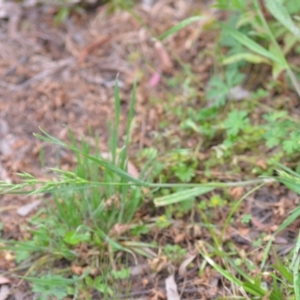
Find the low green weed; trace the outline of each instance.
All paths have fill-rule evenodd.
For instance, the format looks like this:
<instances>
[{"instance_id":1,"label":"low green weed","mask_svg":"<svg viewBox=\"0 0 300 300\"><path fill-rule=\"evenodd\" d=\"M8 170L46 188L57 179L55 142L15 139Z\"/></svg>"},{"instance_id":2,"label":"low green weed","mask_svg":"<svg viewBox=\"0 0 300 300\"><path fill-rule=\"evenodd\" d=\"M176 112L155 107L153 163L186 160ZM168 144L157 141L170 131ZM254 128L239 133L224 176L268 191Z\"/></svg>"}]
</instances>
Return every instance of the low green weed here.
<instances>
[{"instance_id":1,"label":"low green weed","mask_svg":"<svg viewBox=\"0 0 300 300\"><path fill-rule=\"evenodd\" d=\"M175 245L167 244L163 249L164 254L168 257L168 259L174 263L174 264L178 264L182 262L184 259L187 253L187 250L178 245Z\"/></svg>"},{"instance_id":2,"label":"low green weed","mask_svg":"<svg viewBox=\"0 0 300 300\"><path fill-rule=\"evenodd\" d=\"M53 179L41 180L27 173L20 174L21 181L18 185L0 181L0 192L8 194L51 195L45 202L44 208L28 222L26 231L30 235L25 235L21 241L1 241L5 248L14 251L19 270L28 270L24 278L32 282L35 291L48 296L52 296L61 299L67 295L75 296L86 292L86 289L93 289L101 293L104 298L110 297L112 292L109 287L114 285L115 280L129 275L125 272L113 273L111 267L114 263L115 252L123 252L136 258L136 254L149 256L142 248L157 246L134 241L128 238L131 231L137 236L150 231L146 224L131 227L136 211L142 206L145 188L151 196L151 191L168 190L167 194L162 197L160 192L153 202L157 206L164 206L172 204L178 205L177 214L190 210L193 205L195 197L209 192L218 187L222 188L230 186L251 185L263 182L263 180L257 180L245 182L195 184L178 182L174 183L162 182L152 183L153 176L147 172L150 166L160 172L160 165L154 163L157 155L157 151L149 149L144 152L145 163L138 179L127 173L127 150L130 140L131 124L135 99L135 88L134 86L129 112L125 139L123 147L119 148L118 133L120 114L120 101L118 84L115 85L115 120L110 126L111 139L109 143L110 151L108 156L104 158L101 152L97 147L98 142L96 138L95 147L91 147L84 139L79 144L70 131L70 143L66 143L50 135L42 130L42 134L34 135L45 142L70 150L76 158L76 166L72 171L55 168L51 169ZM172 154L174 158L179 158L187 165L175 175L180 180L189 181L195 168L193 157L188 151L177 151ZM156 225L160 227L167 227L172 222L173 210L167 218L159 218ZM80 276L72 274L71 269L72 263L86 269ZM65 266L65 274L56 274L54 270L62 270ZM52 285L61 280L61 285L57 284L55 289L51 290ZM80 251L91 251L88 257ZM91 271L95 268L99 271L97 276ZM53 270L50 274L44 270ZM191 163L192 171L188 169Z\"/></svg>"},{"instance_id":3,"label":"low green weed","mask_svg":"<svg viewBox=\"0 0 300 300\"><path fill-rule=\"evenodd\" d=\"M213 101L213 106L220 107L225 105L227 100L228 100L228 96L232 88L242 83L242 82L245 77L245 75L241 73L235 68L228 68L225 73L224 78L225 76L224 80L220 75L213 76L208 83L209 88L207 92L206 97L208 101Z\"/></svg>"},{"instance_id":4,"label":"low green weed","mask_svg":"<svg viewBox=\"0 0 300 300\"><path fill-rule=\"evenodd\" d=\"M29 222L27 230L31 237L21 241L3 241L5 247L15 252L16 260L22 268L27 266L30 261L35 258L29 271L36 274L41 272L45 265L52 267L60 261L65 260L70 264L75 261L80 265L88 264L92 270L99 258L97 255L91 255L88 261L81 258L80 247L87 245L97 253L107 253L108 247L113 252L122 250L132 253L128 248L123 246L115 239L111 238L114 226L130 223L142 202L142 192L139 186L129 188L126 177L138 182L127 173L127 148L129 143L131 122L133 117L133 110L135 99L135 91L133 91L132 101L129 111L127 127L127 133L124 146L119 151L118 140L118 131L120 115L120 101L118 87L116 84L115 95L116 119L111 125L110 158L103 159L99 149L92 149L90 145L83 140L80 145L76 141L74 135L70 133L71 144L67 145L43 131L43 135L37 135L40 139L72 150L77 160L76 168L72 171L65 171L61 169L50 169L57 179L51 180L39 180L27 173L19 174L23 181L19 184L9 184L1 182L1 190L6 193L51 194L53 201L49 199L45 203L45 207ZM101 276L92 281L85 276L91 276L88 271L83 278L74 280L51 274L46 275L39 280L32 277L24 276L28 280L33 282L33 292L41 292L41 299L47 299L50 294L58 299L62 299L67 295L74 295L76 288L81 288L85 281L90 288L94 288L102 293L109 293L107 283L102 280L109 272L110 276L110 285L116 278L117 274L113 274L102 265L99 271ZM56 282L62 281L61 288ZM52 284L56 285L56 289L52 288Z\"/></svg>"}]
</instances>

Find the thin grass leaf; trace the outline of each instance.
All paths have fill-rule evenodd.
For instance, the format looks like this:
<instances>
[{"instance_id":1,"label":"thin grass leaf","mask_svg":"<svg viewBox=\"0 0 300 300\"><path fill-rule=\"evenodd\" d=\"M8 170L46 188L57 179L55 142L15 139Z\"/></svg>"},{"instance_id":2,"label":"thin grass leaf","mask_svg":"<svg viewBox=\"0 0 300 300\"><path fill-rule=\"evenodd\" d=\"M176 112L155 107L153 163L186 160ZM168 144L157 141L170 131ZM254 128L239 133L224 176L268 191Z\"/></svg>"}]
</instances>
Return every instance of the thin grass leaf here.
<instances>
[{"instance_id":1,"label":"thin grass leaf","mask_svg":"<svg viewBox=\"0 0 300 300\"><path fill-rule=\"evenodd\" d=\"M243 201L254 192L259 189L266 184L264 182L259 185L255 187L249 191L238 201L234 204L224 223L224 225L222 231L222 235L225 235L225 233L229 224L230 223L233 216L240 206Z\"/></svg>"},{"instance_id":2,"label":"thin grass leaf","mask_svg":"<svg viewBox=\"0 0 300 300\"><path fill-rule=\"evenodd\" d=\"M220 25L225 32L230 35L236 40L244 46L248 48L252 51L260 55L270 59L273 61L285 66L285 68L288 68L288 65L286 65L285 61L276 56L269 51L264 48L254 41L246 36L246 35L241 33L237 30L230 27L224 24L220 24Z\"/></svg>"},{"instance_id":3,"label":"thin grass leaf","mask_svg":"<svg viewBox=\"0 0 300 300\"><path fill-rule=\"evenodd\" d=\"M278 0L265 0L266 6L273 16L288 30L293 33L296 37L300 38L300 30L293 21L288 11L287 10L285 5L283 5L282 1Z\"/></svg>"},{"instance_id":4,"label":"thin grass leaf","mask_svg":"<svg viewBox=\"0 0 300 300\"><path fill-rule=\"evenodd\" d=\"M114 89L115 113L115 115L114 122L111 129L110 146L110 150L112 154L112 160L113 164L116 164L117 155L118 143L119 126L120 120L120 108L121 104L119 87L118 78L117 76Z\"/></svg>"},{"instance_id":5,"label":"thin grass leaf","mask_svg":"<svg viewBox=\"0 0 300 300\"><path fill-rule=\"evenodd\" d=\"M272 245L272 243L274 239L273 235L268 242L263 253L263 256L262 261L260 267L262 270L265 265L268 259L270 250Z\"/></svg>"},{"instance_id":6,"label":"thin grass leaf","mask_svg":"<svg viewBox=\"0 0 300 300\"><path fill-rule=\"evenodd\" d=\"M296 244L294 250L293 256L290 267L292 270L296 262L296 260L300 253L300 232L299 232Z\"/></svg>"},{"instance_id":7,"label":"thin grass leaf","mask_svg":"<svg viewBox=\"0 0 300 300\"><path fill-rule=\"evenodd\" d=\"M127 113L128 119L127 117L126 132L125 144L124 146L120 153L119 157L120 159L119 165L123 170L128 169L125 168L127 164L127 151L129 144L131 136L131 127L134 116L134 109L136 101L136 78L133 85L133 87L131 97L128 114Z\"/></svg>"},{"instance_id":8,"label":"thin grass leaf","mask_svg":"<svg viewBox=\"0 0 300 300\"><path fill-rule=\"evenodd\" d=\"M256 283L248 282L244 282L242 286L246 292L250 293L255 296L259 296L262 297L266 295L269 291L264 290L261 286Z\"/></svg>"},{"instance_id":9,"label":"thin grass leaf","mask_svg":"<svg viewBox=\"0 0 300 300\"><path fill-rule=\"evenodd\" d=\"M300 287L299 283L300 277L299 273L300 257L300 232L299 232L296 245L295 247L293 256L292 261L290 267L293 271L294 279L293 285L296 298L296 300L300 300Z\"/></svg>"},{"instance_id":10,"label":"thin grass leaf","mask_svg":"<svg viewBox=\"0 0 300 300\"><path fill-rule=\"evenodd\" d=\"M277 162L272 163L274 164L280 168L282 170L290 174L295 176L296 177L300 179L300 174L299 174L296 172L290 169L282 164L281 164Z\"/></svg>"},{"instance_id":11,"label":"thin grass leaf","mask_svg":"<svg viewBox=\"0 0 300 300\"><path fill-rule=\"evenodd\" d=\"M191 17L184 20L180 22L174 26L158 37L158 40L162 41L173 34L176 33L185 27L192 23L200 20L204 18L201 16L194 16L196 17Z\"/></svg>"},{"instance_id":12,"label":"thin grass leaf","mask_svg":"<svg viewBox=\"0 0 300 300\"><path fill-rule=\"evenodd\" d=\"M126 172L121 169L108 161L101 158L97 158L88 154L85 153L77 148L74 147L70 145L66 144L59 140L53 137L47 133L41 128L40 127L41 132L46 136L43 136L38 134L34 134L36 137L47 142L62 146L63 147L71 150L75 152L76 153L80 154L92 161L107 169L116 174L127 181L130 181L138 185L144 186L148 186L148 183L145 182L135 178L130 175Z\"/></svg>"},{"instance_id":13,"label":"thin grass leaf","mask_svg":"<svg viewBox=\"0 0 300 300\"><path fill-rule=\"evenodd\" d=\"M299 195L300 195L300 187L299 183L297 183L294 181L293 180L280 177L278 177L277 180L281 183L283 184L291 190L295 192Z\"/></svg>"},{"instance_id":14,"label":"thin grass leaf","mask_svg":"<svg viewBox=\"0 0 300 300\"><path fill-rule=\"evenodd\" d=\"M288 284L293 284L293 275L289 269L284 265L282 261L278 256L276 252L275 250L273 254L276 260L276 265L273 265L272 267L277 270L282 277L290 283ZM274 278L275 278L277 282L279 280L274 274ZM282 282L282 279L281 280Z\"/></svg>"},{"instance_id":15,"label":"thin grass leaf","mask_svg":"<svg viewBox=\"0 0 300 300\"><path fill-rule=\"evenodd\" d=\"M200 253L207 262L216 270L223 276L228 280L233 283L240 287L243 285L242 281L241 281L234 276L229 272L221 267L217 264L208 256L203 253L200 252Z\"/></svg>"},{"instance_id":16,"label":"thin grass leaf","mask_svg":"<svg viewBox=\"0 0 300 300\"><path fill-rule=\"evenodd\" d=\"M20 278L23 278L34 283L54 287L64 287L67 285L75 283L79 281L80 280L79 278L75 279L64 278L64 277L57 275L48 275L47 277L39 278L33 277L29 277L25 276Z\"/></svg>"},{"instance_id":17,"label":"thin grass leaf","mask_svg":"<svg viewBox=\"0 0 300 300\"><path fill-rule=\"evenodd\" d=\"M290 213L289 217L285 219L283 223L279 226L275 233L276 234L277 234L281 231L286 228L291 224L297 219L299 218L300 214L300 206L299 206Z\"/></svg>"},{"instance_id":18,"label":"thin grass leaf","mask_svg":"<svg viewBox=\"0 0 300 300\"><path fill-rule=\"evenodd\" d=\"M232 260L233 259L230 259L226 253L223 253L222 257L225 259L226 257L226 261L228 261L234 270L235 269L238 273L238 274L245 278L248 282L254 283L254 280L244 271L235 264Z\"/></svg>"},{"instance_id":19,"label":"thin grass leaf","mask_svg":"<svg viewBox=\"0 0 300 300\"><path fill-rule=\"evenodd\" d=\"M192 198L209 192L213 190L215 188L211 187L199 187L191 189L180 191L172 194L154 199L154 202L155 206L164 206L180 202L191 199Z\"/></svg>"},{"instance_id":20,"label":"thin grass leaf","mask_svg":"<svg viewBox=\"0 0 300 300\"><path fill-rule=\"evenodd\" d=\"M296 298L296 300L300 300L300 289L299 282L300 278L299 273L300 257L300 256L298 256L296 262L295 261L295 266L293 268L294 282L293 287L294 285L294 290Z\"/></svg>"},{"instance_id":21,"label":"thin grass leaf","mask_svg":"<svg viewBox=\"0 0 300 300\"><path fill-rule=\"evenodd\" d=\"M238 62L242 60L255 64L265 63L267 64L271 64L270 60L269 60L262 56L251 53L239 53L225 58L222 62L223 65L227 65L232 64Z\"/></svg>"}]
</instances>

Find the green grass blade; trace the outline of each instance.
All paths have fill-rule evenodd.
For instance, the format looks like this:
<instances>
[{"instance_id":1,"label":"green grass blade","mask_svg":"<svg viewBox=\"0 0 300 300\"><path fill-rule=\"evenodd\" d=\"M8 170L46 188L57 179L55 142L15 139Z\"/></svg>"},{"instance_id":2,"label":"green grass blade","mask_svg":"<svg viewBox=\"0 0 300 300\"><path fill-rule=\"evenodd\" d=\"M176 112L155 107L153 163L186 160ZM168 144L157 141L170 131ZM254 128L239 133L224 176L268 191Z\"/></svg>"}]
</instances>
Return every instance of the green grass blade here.
<instances>
[{"instance_id":1,"label":"green grass blade","mask_svg":"<svg viewBox=\"0 0 300 300\"><path fill-rule=\"evenodd\" d=\"M217 271L224 277L232 283L236 285L240 288L242 288L247 292L255 296L257 296L262 297L266 295L268 291L264 290L261 286L255 283L251 282L246 282L244 283L241 281L228 271L224 269L217 264L208 256L200 252L201 254L208 263Z\"/></svg>"},{"instance_id":2,"label":"green grass blade","mask_svg":"<svg viewBox=\"0 0 300 300\"><path fill-rule=\"evenodd\" d=\"M300 256L300 232L299 232L292 260L290 267L293 271L294 279L293 286L294 284L294 291L296 298L296 300L300 300L300 287L299 282L300 278L299 274Z\"/></svg>"},{"instance_id":3,"label":"green grass blade","mask_svg":"<svg viewBox=\"0 0 300 300\"><path fill-rule=\"evenodd\" d=\"M127 150L129 145L131 134L131 126L134 116L134 109L136 101L136 81L135 79L133 86L130 103L129 108L129 110L127 116L126 133L125 144L119 156L120 160L119 166L123 169L125 170L125 166L127 158Z\"/></svg>"},{"instance_id":4,"label":"green grass blade","mask_svg":"<svg viewBox=\"0 0 300 300\"><path fill-rule=\"evenodd\" d=\"M300 179L300 174L299 174L296 172L281 164L276 162L273 163L276 165L282 170L290 174L290 175L294 175L296 177Z\"/></svg>"},{"instance_id":5,"label":"green grass blade","mask_svg":"<svg viewBox=\"0 0 300 300\"><path fill-rule=\"evenodd\" d=\"M289 13L286 8L280 0L265 0L266 5L268 9L274 17L275 18L288 30L293 33L296 37L300 38L300 30L293 21Z\"/></svg>"},{"instance_id":6,"label":"green grass blade","mask_svg":"<svg viewBox=\"0 0 300 300\"><path fill-rule=\"evenodd\" d=\"M275 238L271 237L267 244L263 253L263 256L262 261L260 267L262 270L265 265L268 259L270 250L272 245L272 243L274 239Z\"/></svg>"},{"instance_id":7,"label":"green grass blade","mask_svg":"<svg viewBox=\"0 0 300 300\"><path fill-rule=\"evenodd\" d=\"M264 48L254 41L246 36L246 35L241 33L237 30L230 27L224 24L220 24L220 25L224 30L226 33L230 35L236 40L244 46L251 50L252 51L260 55L270 59L273 61L285 66L286 68L289 66L286 66L285 62L281 60L276 56L269 51Z\"/></svg>"},{"instance_id":8,"label":"green grass blade","mask_svg":"<svg viewBox=\"0 0 300 300\"><path fill-rule=\"evenodd\" d=\"M245 53L239 53L225 58L222 62L223 65L228 65L241 61L246 61L255 64L259 64L264 63L269 64L271 63L270 60L269 60L262 56L251 53L243 52Z\"/></svg>"},{"instance_id":9,"label":"green grass blade","mask_svg":"<svg viewBox=\"0 0 300 300\"><path fill-rule=\"evenodd\" d=\"M56 144L71 150L78 154L80 154L92 161L100 165L104 168L106 168L112 172L118 175L123 179L127 181L130 181L138 185L144 186L148 186L149 185L145 182L140 180L133 177L123 170L108 161L101 158L97 158L88 154L85 153L77 148L74 147L70 145L66 144L59 140L53 137L40 128L40 129L44 135L35 134L33 135L40 139L50 143Z\"/></svg>"},{"instance_id":10,"label":"green grass blade","mask_svg":"<svg viewBox=\"0 0 300 300\"><path fill-rule=\"evenodd\" d=\"M281 276L279 277L284 277L280 279L282 280L283 278L288 281L288 283L292 285L293 283L293 276L290 270L284 265L282 261L278 256L276 252L274 250L274 256L276 260L276 265L273 265L273 268L277 270Z\"/></svg>"},{"instance_id":11,"label":"green grass blade","mask_svg":"<svg viewBox=\"0 0 300 300\"><path fill-rule=\"evenodd\" d=\"M277 180L283 184L291 190L295 192L300 195L300 185L297 183L296 183L290 179L282 178L283 177L278 177Z\"/></svg>"},{"instance_id":12,"label":"green grass blade","mask_svg":"<svg viewBox=\"0 0 300 300\"><path fill-rule=\"evenodd\" d=\"M243 285L242 281L241 281L238 279L232 274L228 271L224 269L217 264L208 256L203 253L200 252L200 253L207 262L217 271L224 277L231 282L235 284L240 287Z\"/></svg>"},{"instance_id":13,"label":"green grass blade","mask_svg":"<svg viewBox=\"0 0 300 300\"><path fill-rule=\"evenodd\" d=\"M255 187L248 192L238 201L234 204L224 223L223 229L222 230L222 234L225 235L225 233L229 224L231 221L232 217L238 209L243 201L248 197L254 192L259 189L263 186L265 185L265 183L261 183L261 184Z\"/></svg>"},{"instance_id":14,"label":"green grass blade","mask_svg":"<svg viewBox=\"0 0 300 300\"><path fill-rule=\"evenodd\" d=\"M158 37L158 40L162 41L173 34L179 31L190 24L197 21L201 20L204 17L200 16L195 16L186 19L180 22L174 26Z\"/></svg>"},{"instance_id":15,"label":"green grass blade","mask_svg":"<svg viewBox=\"0 0 300 300\"><path fill-rule=\"evenodd\" d=\"M292 211L289 217L284 220L284 221L278 228L274 234L274 236L286 228L297 219L300 215L300 207L298 207ZM268 253L269 255L270 250L273 240L273 238L271 238L268 242L266 246L261 264L261 268L263 268L268 258Z\"/></svg>"},{"instance_id":16,"label":"green grass blade","mask_svg":"<svg viewBox=\"0 0 300 300\"><path fill-rule=\"evenodd\" d=\"M170 195L165 196L154 199L154 202L155 206L164 206L180 202L191 199L191 198L204 194L213 190L215 188L211 187L196 187L198 188L194 188L177 192Z\"/></svg>"},{"instance_id":17,"label":"green grass blade","mask_svg":"<svg viewBox=\"0 0 300 300\"><path fill-rule=\"evenodd\" d=\"M300 293L299 278L300 280L299 272L300 258L298 255L294 268L293 266L294 282L294 291L296 298L296 300L300 300Z\"/></svg>"},{"instance_id":18,"label":"green grass blade","mask_svg":"<svg viewBox=\"0 0 300 300\"><path fill-rule=\"evenodd\" d=\"M117 77L115 84L114 92L115 112L115 118L113 124L112 123L110 142L110 150L112 154L112 160L113 164L116 164L117 155L118 143L119 124L120 122L120 107L121 103L120 99L120 95L118 79Z\"/></svg>"},{"instance_id":19,"label":"green grass blade","mask_svg":"<svg viewBox=\"0 0 300 300\"><path fill-rule=\"evenodd\" d=\"M297 240L294 251L292 261L290 267L292 270L296 262L298 255L299 257L300 251L300 232L299 232Z\"/></svg>"},{"instance_id":20,"label":"green grass blade","mask_svg":"<svg viewBox=\"0 0 300 300\"><path fill-rule=\"evenodd\" d=\"M297 219L299 218L300 214L300 206L298 207L292 211L288 218L285 219L283 223L279 226L275 233L276 234L277 234L281 231L287 227Z\"/></svg>"}]
</instances>

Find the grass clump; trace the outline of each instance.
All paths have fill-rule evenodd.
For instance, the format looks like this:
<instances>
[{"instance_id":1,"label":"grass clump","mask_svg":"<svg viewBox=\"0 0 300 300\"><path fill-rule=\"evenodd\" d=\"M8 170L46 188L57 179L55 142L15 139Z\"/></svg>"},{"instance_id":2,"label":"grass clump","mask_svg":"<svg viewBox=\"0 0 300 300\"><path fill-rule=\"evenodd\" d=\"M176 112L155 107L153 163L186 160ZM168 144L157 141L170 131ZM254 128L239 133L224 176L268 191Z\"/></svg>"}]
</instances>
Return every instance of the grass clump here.
<instances>
[{"instance_id":1,"label":"grass clump","mask_svg":"<svg viewBox=\"0 0 300 300\"><path fill-rule=\"evenodd\" d=\"M144 164L138 178L128 173L128 151L134 114L135 86L133 92L123 146L119 141L120 103L118 83L115 88L115 120L110 125L109 154L104 156L97 147L92 148L86 141L78 143L70 132L70 144L61 141L43 131L35 136L44 141L70 150L76 158L76 167L73 171L56 168L51 170L54 179L40 180L26 173L20 174L21 184L0 183L1 192L49 195L43 209L29 221L27 230L29 234L20 241L2 241L6 249L13 251L20 268L29 270L23 277L32 283L34 293L40 294L40 299L73 297L87 299L94 293L101 299L115 298L130 285L130 265L136 262L138 255L152 259L156 254L148 250L157 248L165 263L180 266L185 260L191 243L201 259L197 276L202 277L205 271L215 269L222 277L221 284L228 299L299 299L298 274L299 261L298 254L300 237L292 254L281 258L271 247L276 236L294 222L300 215L298 207L273 233L260 233L248 248L238 247L228 236L228 231L240 229L246 232L252 226L253 218L251 210L238 214L243 208L244 200L271 180L263 178L246 181L230 182L223 177L221 182L209 182L219 168L227 175L243 173L271 176L277 161L294 161L298 167L299 147L299 124L282 104L273 108L264 104L265 99L280 91L276 82L280 74L284 72L298 95L299 89L294 69L290 66L286 57L296 44L290 35L298 35L290 6L286 12L282 1L266 2L266 6L275 19L268 22L264 10L257 1L226 1L218 0L217 7L235 12L235 16L227 24L222 24L218 58L220 73L210 78L201 109L170 107L164 103L167 109L176 116L181 131L188 135L195 135L200 141L193 150L182 147L159 157L155 148L144 149L139 158ZM265 82L241 99L236 99L233 91L248 80L244 74L251 64L267 64L273 76L272 83ZM277 180L298 193L300 180L298 173L282 167ZM186 26L198 21L203 17L193 17L181 22L156 39L163 41ZM180 219L188 222L182 226L194 230L194 239L180 232L173 244L169 232L178 233L180 229L171 227ZM188 94L187 99L192 102L198 100L199 94L193 80L187 77L182 86ZM167 234L163 244L150 242L144 237L156 230ZM138 214L147 198L151 209L147 220L142 220ZM252 190L228 192L228 189L249 186L256 185ZM283 49L279 46L286 36L289 41ZM280 35L275 29L283 25ZM201 148L204 157L197 156ZM257 163L259 156L263 156L263 161ZM167 119L161 128L168 127ZM119 290L114 290L119 282Z\"/></svg>"}]
</instances>

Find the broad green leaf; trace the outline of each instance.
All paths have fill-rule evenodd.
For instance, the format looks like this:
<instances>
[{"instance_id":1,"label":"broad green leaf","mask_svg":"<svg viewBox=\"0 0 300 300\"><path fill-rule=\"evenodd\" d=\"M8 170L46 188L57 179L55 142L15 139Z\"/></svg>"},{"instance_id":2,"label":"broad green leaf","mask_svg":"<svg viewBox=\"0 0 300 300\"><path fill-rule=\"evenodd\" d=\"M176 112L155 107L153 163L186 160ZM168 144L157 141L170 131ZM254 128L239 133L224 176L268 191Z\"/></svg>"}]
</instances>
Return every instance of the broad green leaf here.
<instances>
[{"instance_id":1,"label":"broad green leaf","mask_svg":"<svg viewBox=\"0 0 300 300\"><path fill-rule=\"evenodd\" d=\"M224 24L219 25L231 36L239 42L244 46L248 48L252 51L260 55L270 59L273 61L283 65L287 68L286 63L277 56L276 56L269 51L264 48L254 41L246 36L246 35L241 33L237 30L230 27Z\"/></svg>"},{"instance_id":2,"label":"broad green leaf","mask_svg":"<svg viewBox=\"0 0 300 300\"><path fill-rule=\"evenodd\" d=\"M72 245L76 245L83 242L87 242L90 241L90 234L89 232L83 233L79 233L71 231L65 234L64 240L67 244Z\"/></svg>"},{"instance_id":3,"label":"broad green leaf","mask_svg":"<svg viewBox=\"0 0 300 300\"><path fill-rule=\"evenodd\" d=\"M258 64L262 63L271 64L270 60L269 60L262 56L250 53L239 53L228 57L223 60L223 65L226 65L238 62L242 60L244 60L251 63Z\"/></svg>"},{"instance_id":4,"label":"broad green leaf","mask_svg":"<svg viewBox=\"0 0 300 300\"><path fill-rule=\"evenodd\" d=\"M272 77L275 81L278 77L286 68L284 64L276 62L274 62L272 66ZM269 48L269 51L275 56L279 57L282 54L278 53L278 52L276 47L272 44L271 44Z\"/></svg>"},{"instance_id":5,"label":"broad green leaf","mask_svg":"<svg viewBox=\"0 0 300 300\"><path fill-rule=\"evenodd\" d=\"M265 0L266 5L268 9L274 17L275 18L288 30L293 33L293 34L299 38L300 38L300 30L293 21L285 5L279 0Z\"/></svg>"},{"instance_id":6,"label":"broad green leaf","mask_svg":"<svg viewBox=\"0 0 300 300\"><path fill-rule=\"evenodd\" d=\"M215 188L211 187L196 187L198 188L194 188L177 192L170 195L165 196L154 199L154 202L155 206L164 206L180 202L191 199L191 198L204 194L213 190Z\"/></svg>"},{"instance_id":7,"label":"broad green leaf","mask_svg":"<svg viewBox=\"0 0 300 300\"><path fill-rule=\"evenodd\" d=\"M163 40L175 33L179 31L185 27L192 23L200 20L204 18L201 16L197 16L195 17L191 17L180 22L179 23L172 27L164 33L158 37L158 40L162 41Z\"/></svg>"}]
</instances>

